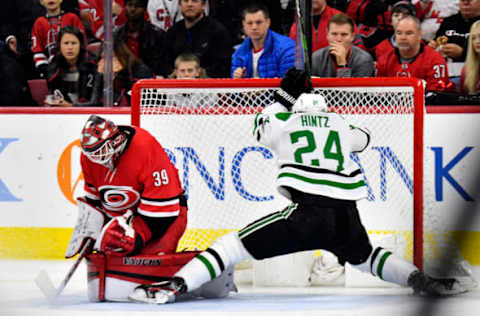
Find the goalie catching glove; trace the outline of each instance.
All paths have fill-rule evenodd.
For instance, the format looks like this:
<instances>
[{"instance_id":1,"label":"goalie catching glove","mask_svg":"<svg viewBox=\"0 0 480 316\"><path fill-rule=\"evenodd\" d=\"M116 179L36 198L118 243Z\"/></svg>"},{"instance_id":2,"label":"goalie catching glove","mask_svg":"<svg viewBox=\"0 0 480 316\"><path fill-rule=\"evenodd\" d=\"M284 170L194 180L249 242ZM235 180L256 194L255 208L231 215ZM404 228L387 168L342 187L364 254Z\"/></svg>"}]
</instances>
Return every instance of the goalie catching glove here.
<instances>
[{"instance_id":1,"label":"goalie catching glove","mask_svg":"<svg viewBox=\"0 0 480 316\"><path fill-rule=\"evenodd\" d=\"M292 67L285 73L284 77L281 82L280 89L274 92L274 99L281 104L286 107L289 112L293 106L298 98L302 93L308 93L312 91L312 86L307 74L305 71L296 69Z\"/></svg>"},{"instance_id":2,"label":"goalie catching glove","mask_svg":"<svg viewBox=\"0 0 480 316\"><path fill-rule=\"evenodd\" d=\"M152 234L148 226L140 216L134 216L129 209L124 215L115 217L106 224L102 231L100 236L96 242L95 248L110 255L119 256L131 255L144 246L151 238Z\"/></svg>"}]
</instances>

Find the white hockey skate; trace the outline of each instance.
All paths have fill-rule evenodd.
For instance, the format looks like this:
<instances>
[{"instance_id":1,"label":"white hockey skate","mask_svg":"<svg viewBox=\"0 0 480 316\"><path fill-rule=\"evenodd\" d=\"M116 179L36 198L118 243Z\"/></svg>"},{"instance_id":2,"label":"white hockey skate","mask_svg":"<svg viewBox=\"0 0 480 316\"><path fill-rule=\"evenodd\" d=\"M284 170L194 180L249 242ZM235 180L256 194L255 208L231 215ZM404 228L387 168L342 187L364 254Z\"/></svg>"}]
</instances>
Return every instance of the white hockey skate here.
<instances>
[{"instance_id":1,"label":"white hockey skate","mask_svg":"<svg viewBox=\"0 0 480 316\"><path fill-rule=\"evenodd\" d=\"M183 279L176 277L169 280L164 281L156 283L149 285L141 285L136 287L128 297L131 301L154 304L161 304L174 303L179 295L186 293L187 289Z\"/></svg>"},{"instance_id":2,"label":"white hockey skate","mask_svg":"<svg viewBox=\"0 0 480 316\"><path fill-rule=\"evenodd\" d=\"M415 294L419 295L434 296L447 296L460 294L468 291L469 289L461 284L457 279L453 278L433 278L420 271L415 271L409 276L408 281L408 285L413 288Z\"/></svg>"}]
</instances>

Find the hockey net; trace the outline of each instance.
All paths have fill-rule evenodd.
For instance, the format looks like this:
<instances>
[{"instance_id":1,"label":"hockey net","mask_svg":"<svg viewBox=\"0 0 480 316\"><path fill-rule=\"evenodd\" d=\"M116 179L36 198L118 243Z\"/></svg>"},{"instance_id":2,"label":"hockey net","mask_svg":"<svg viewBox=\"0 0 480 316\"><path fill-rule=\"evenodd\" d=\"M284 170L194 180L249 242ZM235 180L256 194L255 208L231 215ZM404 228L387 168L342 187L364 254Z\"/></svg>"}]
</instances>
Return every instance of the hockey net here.
<instances>
[{"instance_id":1,"label":"hockey net","mask_svg":"<svg viewBox=\"0 0 480 316\"><path fill-rule=\"evenodd\" d=\"M177 168L188 199L189 215L187 231L182 238L179 249L204 249L216 238L230 231L239 229L252 221L272 212L283 209L289 202L277 193L275 187L276 165L272 152L257 143L252 135L254 115L273 102L273 91L279 87L280 79L205 79L201 80L140 80L132 91L132 124L141 126L156 136ZM368 198L358 203L363 222L370 235L393 238L399 247L397 253L421 267L424 259L433 258L438 250L434 218L423 214L428 211L428 204L424 209L423 174L423 136L424 98L422 82L415 79L375 78L361 79L355 78L339 79L314 78L313 83L315 93L320 93L325 97L329 106L343 116L352 124L370 130L372 138L368 149L352 158L363 168L368 189Z\"/></svg>"}]
</instances>

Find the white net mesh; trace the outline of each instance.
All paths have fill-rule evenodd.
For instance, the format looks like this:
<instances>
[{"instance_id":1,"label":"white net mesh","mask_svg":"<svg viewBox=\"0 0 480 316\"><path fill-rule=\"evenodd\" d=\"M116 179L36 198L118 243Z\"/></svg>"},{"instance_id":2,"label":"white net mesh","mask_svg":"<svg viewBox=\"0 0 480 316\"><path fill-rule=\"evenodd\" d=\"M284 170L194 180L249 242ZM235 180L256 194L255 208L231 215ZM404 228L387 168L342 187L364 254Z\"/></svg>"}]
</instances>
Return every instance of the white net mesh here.
<instances>
[{"instance_id":1,"label":"white net mesh","mask_svg":"<svg viewBox=\"0 0 480 316\"><path fill-rule=\"evenodd\" d=\"M232 230L237 230L259 217L284 208L288 203L275 189L276 165L272 152L258 144L252 136L253 120L254 115L273 102L273 92L279 85L279 81L265 81L265 87L261 87L257 80L254 87L232 87L229 80L209 80L209 88L187 87L170 88L161 86L167 81L151 82L139 87L139 99L133 98L133 106L139 105L140 125L156 136L179 170L180 177L188 197L189 209L188 229L181 242L180 249L205 249L215 238ZM331 108L341 114L352 124L370 130L372 138L368 149L352 158L363 168L368 189L369 198L358 203L362 219L370 234L385 235L394 235L402 246L400 250L405 258L413 259L413 236L414 100L414 86L385 84L375 79L366 86L341 86L343 81L338 81L338 87L329 79L314 79L315 93L321 93Z\"/></svg>"}]
</instances>

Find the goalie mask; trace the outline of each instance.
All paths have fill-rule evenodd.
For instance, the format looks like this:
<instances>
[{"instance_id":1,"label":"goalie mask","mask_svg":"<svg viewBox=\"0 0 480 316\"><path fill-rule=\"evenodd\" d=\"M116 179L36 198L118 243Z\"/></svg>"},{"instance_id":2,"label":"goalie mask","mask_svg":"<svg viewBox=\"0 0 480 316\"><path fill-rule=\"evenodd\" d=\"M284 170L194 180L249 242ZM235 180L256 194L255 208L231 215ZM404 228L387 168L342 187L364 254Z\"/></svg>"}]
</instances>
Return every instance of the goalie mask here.
<instances>
[{"instance_id":1,"label":"goalie mask","mask_svg":"<svg viewBox=\"0 0 480 316\"><path fill-rule=\"evenodd\" d=\"M114 167L115 163L126 144L126 137L121 133L116 125L111 121L95 115L91 115L87 121L82 131L81 142L82 152L93 162L103 165L112 169Z\"/></svg>"}]
</instances>

